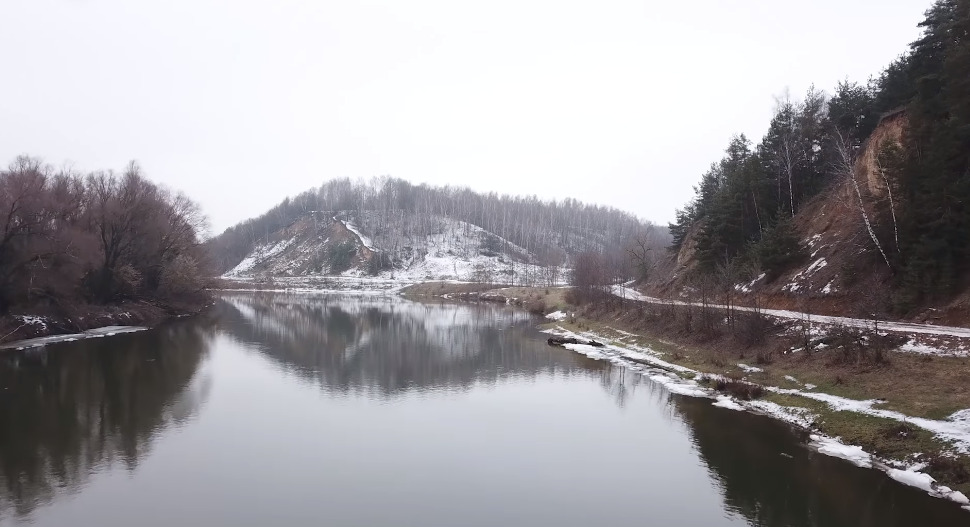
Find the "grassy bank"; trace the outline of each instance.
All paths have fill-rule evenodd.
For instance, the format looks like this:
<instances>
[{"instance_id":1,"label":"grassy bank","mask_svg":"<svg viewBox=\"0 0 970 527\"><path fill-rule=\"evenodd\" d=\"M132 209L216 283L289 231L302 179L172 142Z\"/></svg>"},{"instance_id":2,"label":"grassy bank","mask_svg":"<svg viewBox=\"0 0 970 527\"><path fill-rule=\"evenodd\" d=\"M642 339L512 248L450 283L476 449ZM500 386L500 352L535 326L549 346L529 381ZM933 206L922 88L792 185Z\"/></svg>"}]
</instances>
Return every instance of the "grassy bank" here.
<instances>
[{"instance_id":1,"label":"grassy bank","mask_svg":"<svg viewBox=\"0 0 970 527\"><path fill-rule=\"evenodd\" d=\"M702 374L761 386L828 394L856 400L880 400L871 407L899 412L907 416L940 420L961 409L970 408L970 358L924 355L896 350L901 340L881 332L848 331L844 328L805 327L802 321L777 321L754 314L729 320L723 312L703 313L699 309L664 305L646 305L608 298L576 306L565 288L505 288L486 285L431 283L408 288L406 295L414 297L444 296L472 300L498 301L524 307L537 314L568 310L570 316L561 321L546 324L578 333L591 333L620 345L649 348L665 361L690 368ZM848 410L838 411L828 404L797 393L759 390L763 399L788 407L805 408L815 416L814 430L858 446L883 459L926 464L924 470L941 483L970 496L970 456L956 454L952 445L919 427L893 419Z\"/></svg>"}]
</instances>

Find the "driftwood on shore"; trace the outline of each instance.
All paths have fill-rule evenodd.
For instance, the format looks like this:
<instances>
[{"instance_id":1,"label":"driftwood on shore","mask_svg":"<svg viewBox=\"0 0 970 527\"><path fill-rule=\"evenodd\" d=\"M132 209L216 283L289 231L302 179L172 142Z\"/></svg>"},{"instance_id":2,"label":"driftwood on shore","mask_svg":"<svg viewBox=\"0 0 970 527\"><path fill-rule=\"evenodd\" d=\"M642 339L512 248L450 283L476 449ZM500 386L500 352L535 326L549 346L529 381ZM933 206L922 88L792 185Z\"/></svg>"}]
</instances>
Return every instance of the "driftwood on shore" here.
<instances>
[{"instance_id":1,"label":"driftwood on shore","mask_svg":"<svg viewBox=\"0 0 970 527\"><path fill-rule=\"evenodd\" d=\"M596 347L603 347L603 344L594 340L582 340L570 337L549 337L547 341L549 345L554 346L562 347L566 344L581 344Z\"/></svg>"}]
</instances>

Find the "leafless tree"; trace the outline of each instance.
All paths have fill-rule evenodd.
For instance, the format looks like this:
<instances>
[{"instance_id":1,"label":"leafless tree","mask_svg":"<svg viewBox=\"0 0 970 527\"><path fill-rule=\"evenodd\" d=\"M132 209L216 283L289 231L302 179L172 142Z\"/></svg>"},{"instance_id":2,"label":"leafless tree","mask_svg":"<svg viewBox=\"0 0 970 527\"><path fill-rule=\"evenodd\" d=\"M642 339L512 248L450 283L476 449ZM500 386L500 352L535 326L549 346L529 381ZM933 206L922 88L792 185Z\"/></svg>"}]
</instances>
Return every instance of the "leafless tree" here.
<instances>
[{"instance_id":1,"label":"leafless tree","mask_svg":"<svg viewBox=\"0 0 970 527\"><path fill-rule=\"evenodd\" d=\"M892 269L892 265L873 227L857 177L854 167L854 160L852 147L847 135L836 129L833 136L837 158L835 164L835 176L845 181L856 199L856 205L862 217L867 233L889 268Z\"/></svg>"}]
</instances>

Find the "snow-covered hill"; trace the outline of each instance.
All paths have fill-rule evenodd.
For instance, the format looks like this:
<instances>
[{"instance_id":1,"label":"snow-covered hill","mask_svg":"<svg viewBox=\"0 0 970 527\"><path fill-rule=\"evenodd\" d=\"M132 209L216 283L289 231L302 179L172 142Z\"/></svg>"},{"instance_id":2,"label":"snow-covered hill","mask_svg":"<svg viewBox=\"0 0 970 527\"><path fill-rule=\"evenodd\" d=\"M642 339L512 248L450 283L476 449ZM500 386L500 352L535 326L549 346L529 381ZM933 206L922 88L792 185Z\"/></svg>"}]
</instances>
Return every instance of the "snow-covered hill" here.
<instances>
[{"instance_id":1,"label":"snow-covered hill","mask_svg":"<svg viewBox=\"0 0 970 527\"><path fill-rule=\"evenodd\" d=\"M332 212L312 211L283 229L264 237L240 263L222 276L228 279L335 275L344 276L374 276L412 281L431 280L451 280L539 284L557 284L565 278L561 265L538 265L536 256L503 238L470 223L435 215L419 215L400 212L392 215L349 211Z\"/></svg>"}]
</instances>

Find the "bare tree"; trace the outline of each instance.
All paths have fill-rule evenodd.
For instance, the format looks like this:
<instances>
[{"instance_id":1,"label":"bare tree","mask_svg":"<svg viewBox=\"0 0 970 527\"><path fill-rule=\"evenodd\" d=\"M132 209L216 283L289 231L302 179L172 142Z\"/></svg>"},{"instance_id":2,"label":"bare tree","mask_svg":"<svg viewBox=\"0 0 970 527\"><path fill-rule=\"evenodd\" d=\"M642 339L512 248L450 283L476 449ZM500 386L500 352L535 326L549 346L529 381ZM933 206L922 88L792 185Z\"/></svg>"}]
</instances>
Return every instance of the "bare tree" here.
<instances>
[{"instance_id":1,"label":"bare tree","mask_svg":"<svg viewBox=\"0 0 970 527\"><path fill-rule=\"evenodd\" d=\"M892 270L892 265L876 234L869 216L854 167L853 150L848 136L836 129L834 133L835 151L837 156L835 164L835 176L847 182L855 197L858 208L869 236L883 258L888 267Z\"/></svg>"}]
</instances>

